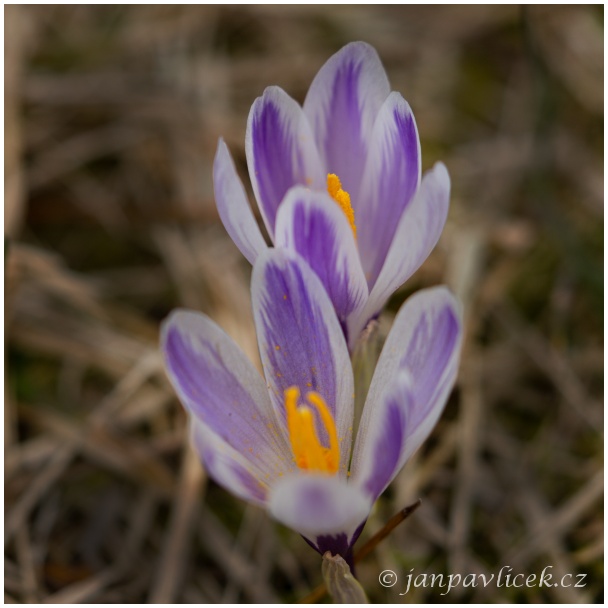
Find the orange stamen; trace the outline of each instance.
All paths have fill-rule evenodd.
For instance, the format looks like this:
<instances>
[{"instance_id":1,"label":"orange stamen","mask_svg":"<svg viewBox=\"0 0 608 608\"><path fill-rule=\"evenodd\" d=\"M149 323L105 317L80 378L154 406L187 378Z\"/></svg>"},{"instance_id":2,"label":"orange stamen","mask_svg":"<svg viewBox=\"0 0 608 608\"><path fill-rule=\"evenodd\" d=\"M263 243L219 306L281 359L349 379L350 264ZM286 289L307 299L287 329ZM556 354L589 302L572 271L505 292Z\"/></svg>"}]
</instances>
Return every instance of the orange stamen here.
<instances>
[{"instance_id":1,"label":"orange stamen","mask_svg":"<svg viewBox=\"0 0 608 608\"><path fill-rule=\"evenodd\" d=\"M328 174L327 179L327 188L330 195L340 207L346 216L348 220L355 237L357 236L357 231L355 223L354 212L350 199L349 193L342 189L341 182L337 175L333 174Z\"/></svg>"},{"instance_id":2,"label":"orange stamen","mask_svg":"<svg viewBox=\"0 0 608 608\"><path fill-rule=\"evenodd\" d=\"M298 467L305 470L323 472L334 474L338 471L340 459L339 446L335 422L327 405L321 396L315 392L307 393L307 399L316 410L323 426L329 437L329 447L322 446L315 428L315 419L312 409L306 406L297 406L300 393L296 387L290 387L285 392L285 403L288 432L294 458Z\"/></svg>"}]
</instances>

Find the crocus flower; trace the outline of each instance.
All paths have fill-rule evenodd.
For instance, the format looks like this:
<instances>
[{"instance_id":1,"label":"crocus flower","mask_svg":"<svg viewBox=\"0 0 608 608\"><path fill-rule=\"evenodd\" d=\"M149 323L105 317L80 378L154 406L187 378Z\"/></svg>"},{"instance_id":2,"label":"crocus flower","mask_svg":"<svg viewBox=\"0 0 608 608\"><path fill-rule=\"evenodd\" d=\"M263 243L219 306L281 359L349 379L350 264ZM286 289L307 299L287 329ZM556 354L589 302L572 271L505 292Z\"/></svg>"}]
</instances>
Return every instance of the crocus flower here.
<instances>
[{"instance_id":1,"label":"crocus flower","mask_svg":"<svg viewBox=\"0 0 608 608\"><path fill-rule=\"evenodd\" d=\"M363 327L377 315L393 292L419 268L437 243L444 225L449 205L450 180L445 166L439 163L421 179L420 145L415 121L409 105L399 93L390 91L388 79L376 51L364 42L349 43L327 61L315 77L302 107L277 86L270 87L254 102L249 115L246 136L246 154L250 178L264 224L274 245L294 250L305 258L324 284L352 350ZM214 186L219 215L233 240L251 264L267 247L225 143L220 139L214 165Z\"/></svg>"},{"instance_id":2,"label":"crocus flower","mask_svg":"<svg viewBox=\"0 0 608 608\"><path fill-rule=\"evenodd\" d=\"M265 380L234 342L207 316L186 310L175 310L162 326L162 346L168 375L189 416L193 442L212 479L237 496L267 509L276 519L300 533L315 549L352 559L352 549L373 504L407 460L431 432L443 408L456 377L462 332L458 304L445 287L420 291L406 302L397 316L377 364L352 451L354 395L353 374L346 342L331 302L319 278L299 256L278 248L259 254L252 276L252 303Z\"/></svg>"}]
</instances>

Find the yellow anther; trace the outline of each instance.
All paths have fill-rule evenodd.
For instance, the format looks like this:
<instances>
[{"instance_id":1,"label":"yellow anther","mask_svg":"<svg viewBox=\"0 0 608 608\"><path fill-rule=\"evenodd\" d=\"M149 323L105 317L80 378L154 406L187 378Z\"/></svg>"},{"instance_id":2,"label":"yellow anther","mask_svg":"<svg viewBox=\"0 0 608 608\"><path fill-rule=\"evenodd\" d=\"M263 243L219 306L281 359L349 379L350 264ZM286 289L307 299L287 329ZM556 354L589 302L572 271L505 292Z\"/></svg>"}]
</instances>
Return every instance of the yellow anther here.
<instances>
[{"instance_id":1,"label":"yellow anther","mask_svg":"<svg viewBox=\"0 0 608 608\"><path fill-rule=\"evenodd\" d=\"M297 387L289 387L284 394L288 432L294 458L298 467L305 470L324 472L333 474L338 471L340 458L339 445L335 422L327 405L321 396L315 392L307 393L307 399L316 410L329 438L329 447L322 446L315 428L315 417L311 408L304 406L297 406L300 393Z\"/></svg>"},{"instance_id":2,"label":"yellow anther","mask_svg":"<svg viewBox=\"0 0 608 608\"><path fill-rule=\"evenodd\" d=\"M338 204L346 216L348 220L355 237L357 236L357 231L355 223L354 212L351 203L349 193L342 189L340 180L336 174L328 174L327 179L327 188L330 195Z\"/></svg>"},{"instance_id":3,"label":"yellow anther","mask_svg":"<svg viewBox=\"0 0 608 608\"><path fill-rule=\"evenodd\" d=\"M337 175L333 174L328 174L327 179L327 188L329 193L331 197L335 199L337 193L342 189L340 180Z\"/></svg>"},{"instance_id":4,"label":"yellow anther","mask_svg":"<svg viewBox=\"0 0 608 608\"><path fill-rule=\"evenodd\" d=\"M286 389L284 394L285 398L286 417L287 421L288 431L294 454L297 461L297 454L301 451L301 447L300 443L301 437L298 431L298 425L299 417L297 403L300 393L297 387L291 387Z\"/></svg>"},{"instance_id":5,"label":"yellow anther","mask_svg":"<svg viewBox=\"0 0 608 608\"><path fill-rule=\"evenodd\" d=\"M315 392L308 392L307 397L308 401L315 407L328 434L329 438L329 448L326 454L326 459L337 472L339 465L340 456L336 425L332 415L322 396Z\"/></svg>"}]
</instances>

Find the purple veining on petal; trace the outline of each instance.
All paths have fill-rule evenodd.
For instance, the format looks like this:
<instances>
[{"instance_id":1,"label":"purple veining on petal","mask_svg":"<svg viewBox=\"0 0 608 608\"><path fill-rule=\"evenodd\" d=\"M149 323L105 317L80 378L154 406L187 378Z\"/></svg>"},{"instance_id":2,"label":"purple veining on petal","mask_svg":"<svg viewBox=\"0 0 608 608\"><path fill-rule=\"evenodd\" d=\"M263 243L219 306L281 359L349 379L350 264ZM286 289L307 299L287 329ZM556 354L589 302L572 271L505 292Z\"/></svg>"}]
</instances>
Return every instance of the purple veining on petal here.
<instances>
[{"instance_id":1,"label":"purple veining on petal","mask_svg":"<svg viewBox=\"0 0 608 608\"><path fill-rule=\"evenodd\" d=\"M335 421L338 438L341 443L340 456L340 475L345 475L350 455L354 405L352 368L346 343L332 304L319 278L299 255L282 248L269 250L260 255L252 274L252 299L255 323L263 367L272 402L278 419L285 423L285 409L284 394L286 389L295 386L299 389L304 404L307 392L316 391L324 399ZM317 427L321 441L327 446L327 434L324 425Z\"/></svg>"},{"instance_id":2,"label":"purple veining on petal","mask_svg":"<svg viewBox=\"0 0 608 608\"><path fill-rule=\"evenodd\" d=\"M358 316L356 320L351 320L353 333L357 333L357 329L364 327L369 318L378 313L395 290L401 286L423 263L435 246L439 239L446 220L449 206L450 181L448 171L442 163L438 163L424 175L420 186L411 203L408 204L401 217L394 237L379 275L370 293L366 307Z\"/></svg>"},{"instance_id":3,"label":"purple veining on petal","mask_svg":"<svg viewBox=\"0 0 608 608\"><path fill-rule=\"evenodd\" d=\"M254 140L254 166L258 181L260 194L270 223L274 226L277 209L284 195L290 187L297 183L305 183L302 178L304 170L300 159L296 158L292 165L286 168L293 145L291 134L287 131L276 106L271 103L267 103L261 112L254 119L253 126Z\"/></svg>"},{"instance_id":4,"label":"purple veining on petal","mask_svg":"<svg viewBox=\"0 0 608 608\"><path fill-rule=\"evenodd\" d=\"M311 391L316 391L325 399L332 415L336 417L337 373L330 336L324 315L316 300L312 298L305 277L294 263L288 263L287 267L270 264L266 267L265 282L268 289L260 308L262 328L267 347L262 354L266 359L266 370L274 375L267 379L274 389L271 395L276 399L279 411L284 414L284 390L292 386L297 386L302 396Z\"/></svg>"},{"instance_id":5,"label":"purple veining on petal","mask_svg":"<svg viewBox=\"0 0 608 608\"><path fill-rule=\"evenodd\" d=\"M257 174L261 197L264 202L269 221L273 225L278 207L285 193L295 183L304 183L293 178L297 175L305 172L301 164L292 165L289 170L285 170L285 162L289 159L293 143L290 133L286 131L277 107L269 102L253 121L253 146L255 169Z\"/></svg>"},{"instance_id":6,"label":"purple veining on petal","mask_svg":"<svg viewBox=\"0 0 608 608\"><path fill-rule=\"evenodd\" d=\"M418 292L406 301L396 317L377 364L362 415L351 464L351 481L365 488L373 499L392 479L401 467L429 435L443 410L456 376L462 335L462 328L457 300L445 287L439 287Z\"/></svg>"},{"instance_id":7,"label":"purple veining on petal","mask_svg":"<svg viewBox=\"0 0 608 608\"><path fill-rule=\"evenodd\" d=\"M412 336L407 349L399 364L399 368L406 368L415 380L413 387L415 405L412 409L409 421L411 429L407 434L412 434L434 404L437 395L444 390L446 382L452 383L453 379L444 373L446 368L453 356L455 346L460 337L461 329L460 323L451 308L445 307L435 316L431 319L428 314L423 315Z\"/></svg>"},{"instance_id":8,"label":"purple veining on petal","mask_svg":"<svg viewBox=\"0 0 608 608\"><path fill-rule=\"evenodd\" d=\"M406 411L395 396L391 396L382 413L383 419L381 424L382 432L376 439L372 457L373 461L372 472L365 483L364 488L374 499L383 491L393 477L399 464L406 435Z\"/></svg>"},{"instance_id":9,"label":"purple veining on petal","mask_svg":"<svg viewBox=\"0 0 608 608\"><path fill-rule=\"evenodd\" d=\"M217 446L212 448L211 441L206 441L195 433L194 443L205 466L211 478L230 491L238 494L243 498L262 504L266 502L267 494L265 486L246 468L234 459L218 451Z\"/></svg>"},{"instance_id":10,"label":"purple veining on petal","mask_svg":"<svg viewBox=\"0 0 608 608\"><path fill-rule=\"evenodd\" d=\"M307 214L303 206L298 206L295 211L294 218L293 248L306 260L319 277L324 285L339 317L342 322L361 302L353 299L349 286L349 268L337 259L339 254L338 248L340 244L334 231L334 227L328 223L327 216L317 213ZM334 201L328 200L328 204L332 205Z\"/></svg>"},{"instance_id":11,"label":"purple veining on petal","mask_svg":"<svg viewBox=\"0 0 608 608\"><path fill-rule=\"evenodd\" d=\"M240 453L260 471L273 477L280 473L290 469L290 462L283 462L286 449L283 438L278 431L276 422L272 414L262 379L240 351L218 328L213 329L210 321L192 321L188 328L188 319L198 319L194 313L178 313L176 322L169 321L164 334L164 350L168 371L185 407L220 439ZM196 323L203 323L208 337L205 337L199 327L198 334ZM268 403L266 414L261 408L260 403Z\"/></svg>"},{"instance_id":12,"label":"purple veining on petal","mask_svg":"<svg viewBox=\"0 0 608 608\"><path fill-rule=\"evenodd\" d=\"M266 500L267 494L264 488L257 479L250 474L246 469L237 465L233 465L233 471L242 483L249 491L249 492L259 500L265 502Z\"/></svg>"},{"instance_id":13,"label":"purple veining on petal","mask_svg":"<svg viewBox=\"0 0 608 608\"><path fill-rule=\"evenodd\" d=\"M178 330L171 328L167 336L166 349L172 371L180 379L181 387L193 405L193 413L231 446L236 437L233 426L246 410L258 411L248 392L230 370L230 362L225 360L216 345L209 341L199 341L198 348L206 352L206 357L200 366L196 364L197 356L190 345ZM236 408L226 407L226 403L232 404Z\"/></svg>"},{"instance_id":14,"label":"purple veining on petal","mask_svg":"<svg viewBox=\"0 0 608 608\"><path fill-rule=\"evenodd\" d=\"M360 209L356 217L359 228L359 245L365 272L371 290L381 270L403 212L411 202L420 182L420 149L417 129L413 115L409 106L398 93L391 93L380 111L374 130L367 164L363 180ZM403 242L402 247L407 248L409 243Z\"/></svg>"},{"instance_id":15,"label":"purple veining on petal","mask_svg":"<svg viewBox=\"0 0 608 608\"><path fill-rule=\"evenodd\" d=\"M309 264L324 285L340 321L344 329L348 315L363 305L368 297L367 286L358 255L352 230L343 212L329 195L295 187L288 194L278 215L276 230L276 245L297 252Z\"/></svg>"},{"instance_id":16,"label":"purple veining on petal","mask_svg":"<svg viewBox=\"0 0 608 608\"><path fill-rule=\"evenodd\" d=\"M259 205L271 237L273 237L277 210L286 192L295 185L305 185L319 189L324 187L325 181L311 131L302 110L293 99L276 87L269 87L262 96L256 100L252 108L248 128L248 138L247 153L250 175Z\"/></svg>"},{"instance_id":17,"label":"purple veining on petal","mask_svg":"<svg viewBox=\"0 0 608 608\"><path fill-rule=\"evenodd\" d=\"M389 382L380 399L373 402L366 418L360 423L365 426L364 433L358 435L357 441L363 440L366 444L363 455L359 444L354 458L351 480L358 485L374 500L378 497L405 463L406 445L412 429L409 423L410 414L415 405L412 390L412 378L408 372L402 370L396 378Z\"/></svg>"},{"instance_id":18,"label":"purple veining on petal","mask_svg":"<svg viewBox=\"0 0 608 608\"><path fill-rule=\"evenodd\" d=\"M339 175L344 187L350 194L356 211L359 195L359 188L368 151L369 138L376 115L390 91L388 79L375 49L364 42L355 42L346 46L328 60L314 79L304 104L304 110L312 126L326 171Z\"/></svg>"},{"instance_id":19,"label":"purple veining on petal","mask_svg":"<svg viewBox=\"0 0 608 608\"><path fill-rule=\"evenodd\" d=\"M337 174L341 179L343 188L356 196L365 160L365 152L364 143L361 131L361 102L358 89L362 65L351 60L343 64L336 73L333 83L331 101L329 112L331 119L331 128L327 131L323 147L326 153L327 165L327 172Z\"/></svg>"}]
</instances>

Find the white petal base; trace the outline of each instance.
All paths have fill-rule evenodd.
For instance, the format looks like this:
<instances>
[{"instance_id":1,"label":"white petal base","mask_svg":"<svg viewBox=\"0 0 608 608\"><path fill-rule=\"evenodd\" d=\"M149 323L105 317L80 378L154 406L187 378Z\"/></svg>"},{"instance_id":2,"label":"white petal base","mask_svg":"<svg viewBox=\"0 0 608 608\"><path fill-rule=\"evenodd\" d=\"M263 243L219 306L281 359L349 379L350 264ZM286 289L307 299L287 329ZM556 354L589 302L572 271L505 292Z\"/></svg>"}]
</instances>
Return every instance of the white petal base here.
<instances>
[{"instance_id":1,"label":"white petal base","mask_svg":"<svg viewBox=\"0 0 608 608\"><path fill-rule=\"evenodd\" d=\"M313 541L320 536L344 534L350 539L359 526L367 517L371 508L370 499L358 488L335 476L307 473L289 475L275 484L271 491L269 499L269 510L277 520Z\"/></svg>"}]
</instances>

